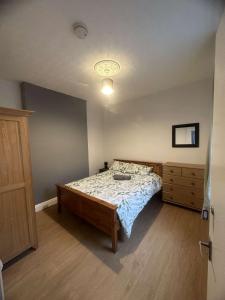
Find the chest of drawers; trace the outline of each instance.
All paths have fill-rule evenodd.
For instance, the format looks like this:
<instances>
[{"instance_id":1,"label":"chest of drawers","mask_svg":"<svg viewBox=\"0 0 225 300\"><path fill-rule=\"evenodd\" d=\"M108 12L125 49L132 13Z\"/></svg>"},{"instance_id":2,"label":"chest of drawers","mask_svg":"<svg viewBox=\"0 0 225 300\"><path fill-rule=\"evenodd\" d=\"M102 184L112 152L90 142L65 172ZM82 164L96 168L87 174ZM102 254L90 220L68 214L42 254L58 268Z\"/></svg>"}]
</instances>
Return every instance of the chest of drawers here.
<instances>
[{"instance_id":1,"label":"chest of drawers","mask_svg":"<svg viewBox=\"0 0 225 300\"><path fill-rule=\"evenodd\" d=\"M200 211L202 209L204 193L204 165L191 164L173 163L167 163L163 165L163 201L173 203Z\"/></svg>"}]
</instances>

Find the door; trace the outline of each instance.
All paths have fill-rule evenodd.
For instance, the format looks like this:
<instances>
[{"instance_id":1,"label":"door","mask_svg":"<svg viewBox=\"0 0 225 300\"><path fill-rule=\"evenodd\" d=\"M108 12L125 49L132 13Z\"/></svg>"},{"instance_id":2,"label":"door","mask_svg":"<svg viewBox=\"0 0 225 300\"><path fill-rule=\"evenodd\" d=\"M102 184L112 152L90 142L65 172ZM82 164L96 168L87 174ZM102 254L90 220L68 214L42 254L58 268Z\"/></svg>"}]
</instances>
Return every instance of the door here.
<instances>
[{"instance_id":1,"label":"door","mask_svg":"<svg viewBox=\"0 0 225 300\"><path fill-rule=\"evenodd\" d=\"M216 42L215 72L214 93L213 121L212 142L211 171L211 204L214 209L214 214L210 212L209 233L212 243L212 261L208 261L208 291L207 300L225 300L225 15L223 15L222 20L217 33Z\"/></svg>"},{"instance_id":2,"label":"door","mask_svg":"<svg viewBox=\"0 0 225 300\"><path fill-rule=\"evenodd\" d=\"M32 211L32 200L31 181L29 161L29 152L26 125L26 118L13 116L1 115L0 113L0 257L4 263L7 261L29 248L34 244L33 224Z\"/></svg>"}]
</instances>

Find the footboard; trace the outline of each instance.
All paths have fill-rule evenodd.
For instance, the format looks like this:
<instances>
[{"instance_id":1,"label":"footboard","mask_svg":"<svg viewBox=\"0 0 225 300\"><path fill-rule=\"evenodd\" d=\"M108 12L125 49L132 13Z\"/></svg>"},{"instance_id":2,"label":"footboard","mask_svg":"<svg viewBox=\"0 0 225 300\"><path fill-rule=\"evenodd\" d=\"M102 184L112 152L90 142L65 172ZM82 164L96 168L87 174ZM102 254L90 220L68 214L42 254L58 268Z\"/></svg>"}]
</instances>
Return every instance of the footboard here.
<instances>
[{"instance_id":1,"label":"footboard","mask_svg":"<svg viewBox=\"0 0 225 300\"><path fill-rule=\"evenodd\" d=\"M72 189L64 185L56 185L57 189L58 207L58 211L61 212L61 206L63 205L67 207L72 213L76 215L90 223L102 231L111 236L112 240L112 248L113 252L116 252L117 248L118 233L119 227L119 223L117 217L116 210L116 206L106 202L94 197L88 195L77 190Z\"/></svg>"}]
</instances>

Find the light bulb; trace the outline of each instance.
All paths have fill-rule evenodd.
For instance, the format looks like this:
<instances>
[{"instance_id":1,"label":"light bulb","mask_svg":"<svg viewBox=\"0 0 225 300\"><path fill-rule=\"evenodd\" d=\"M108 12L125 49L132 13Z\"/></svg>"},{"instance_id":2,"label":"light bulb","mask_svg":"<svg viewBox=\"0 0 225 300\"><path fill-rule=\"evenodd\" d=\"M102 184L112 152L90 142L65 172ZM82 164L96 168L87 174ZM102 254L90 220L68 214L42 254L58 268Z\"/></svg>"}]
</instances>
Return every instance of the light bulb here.
<instances>
[{"instance_id":1,"label":"light bulb","mask_svg":"<svg viewBox=\"0 0 225 300\"><path fill-rule=\"evenodd\" d=\"M113 92L113 83L112 79L107 78L102 80L102 85L101 92L105 95L111 95Z\"/></svg>"}]
</instances>

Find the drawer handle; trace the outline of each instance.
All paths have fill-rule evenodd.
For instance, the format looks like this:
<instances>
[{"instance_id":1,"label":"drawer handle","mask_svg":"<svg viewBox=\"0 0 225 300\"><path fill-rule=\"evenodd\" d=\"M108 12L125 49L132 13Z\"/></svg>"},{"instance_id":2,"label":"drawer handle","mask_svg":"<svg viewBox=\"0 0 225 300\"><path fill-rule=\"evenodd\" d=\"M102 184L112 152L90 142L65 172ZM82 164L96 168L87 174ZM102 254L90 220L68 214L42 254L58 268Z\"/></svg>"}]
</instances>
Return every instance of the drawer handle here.
<instances>
[{"instance_id":1,"label":"drawer handle","mask_svg":"<svg viewBox=\"0 0 225 300\"><path fill-rule=\"evenodd\" d=\"M195 195L195 193L193 192L190 193L193 195Z\"/></svg>"},{"instance_id":2,"label":"drawer handle","mask_svg":"<svg viewBox=\"0 0 225 300\"><path fill-rule=\"evenodd\" d=\"M193 182L190 184L193 186L195 186L195 183Z\"/></svg>"},{"instance_id":3,"label":"drawer handle","mask_svg":"<svg viewBox=\"0 0 225 300\"><path fill-rule=\"evenodd\" d=\"M196 175L193 171L192 176L196 176Z\"/></svg>"},{"instance_id":4,"label":"drawer handle","mask_svg":"<svg viewBox=\"0 0 225 300\"><path fill-rule=\"evenodd\" d=\"M170 182L173 182L175 180L171 179L170 178Z\"/></svg>"},{"instance_id":5,"label":"drawer handle","mask_svg":"<svg viewBox=\"0 0 225 300\"><path fill-rule=\"evenodd\" d=\"M170 170L170 173L174 173L174 171L172 170Z\"/></svg>"}]
</instances>

